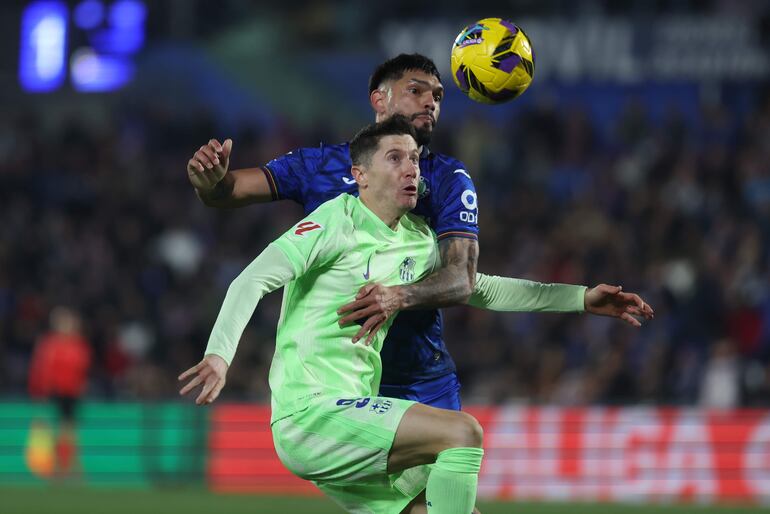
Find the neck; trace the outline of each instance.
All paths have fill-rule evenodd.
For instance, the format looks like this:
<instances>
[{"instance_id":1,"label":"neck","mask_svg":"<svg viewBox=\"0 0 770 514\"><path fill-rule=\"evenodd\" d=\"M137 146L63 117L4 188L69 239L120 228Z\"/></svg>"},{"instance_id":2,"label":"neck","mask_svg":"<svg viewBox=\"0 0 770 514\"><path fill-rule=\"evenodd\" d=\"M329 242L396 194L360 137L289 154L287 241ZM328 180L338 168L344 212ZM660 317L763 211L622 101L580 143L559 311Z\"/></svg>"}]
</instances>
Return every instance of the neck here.
<instances>
[{"instance_id":1,"label":"neck","mask_svg":"<svg viewBox=\"0 0 770 514\"><path fill-rule=\"evenodd\" d=\"M367 191L361 191L359 196L363 204L387 225L390 229L395 230L401 218L405 213L404 211L397 209L392 206L384 205L376 201L365 192Z\"/></svg>"}]
</instances>

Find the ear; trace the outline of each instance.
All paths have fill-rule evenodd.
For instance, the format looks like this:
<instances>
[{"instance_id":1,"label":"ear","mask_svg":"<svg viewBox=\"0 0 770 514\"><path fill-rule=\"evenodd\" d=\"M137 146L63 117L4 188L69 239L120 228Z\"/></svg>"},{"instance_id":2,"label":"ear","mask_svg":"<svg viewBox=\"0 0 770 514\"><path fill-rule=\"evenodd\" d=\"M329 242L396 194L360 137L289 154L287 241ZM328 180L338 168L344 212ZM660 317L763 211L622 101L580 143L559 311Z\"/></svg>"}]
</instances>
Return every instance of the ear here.
<instances>
[{"instance_id":1,"label":"ear","mask_svg":"<svg viewBox=\"0 0 770 514\"><path fill-rule=\"evenodd\" d=\"M366 188L368 184L368 179L365 168L358 165L353 165L351 168L351 173L353 177L357 183L360 188Z\"/></svg>"},{"instance_id":2,"label":"ear","mask_svg":"<svg viewBox=\"0 0 770 514\"><path fill-rule=\"evenodd\" d=\"M376 115L384 115L386 111L386 93L378 88L371 92L370 97L370 104Z\"/></svg>"}]
</instances>

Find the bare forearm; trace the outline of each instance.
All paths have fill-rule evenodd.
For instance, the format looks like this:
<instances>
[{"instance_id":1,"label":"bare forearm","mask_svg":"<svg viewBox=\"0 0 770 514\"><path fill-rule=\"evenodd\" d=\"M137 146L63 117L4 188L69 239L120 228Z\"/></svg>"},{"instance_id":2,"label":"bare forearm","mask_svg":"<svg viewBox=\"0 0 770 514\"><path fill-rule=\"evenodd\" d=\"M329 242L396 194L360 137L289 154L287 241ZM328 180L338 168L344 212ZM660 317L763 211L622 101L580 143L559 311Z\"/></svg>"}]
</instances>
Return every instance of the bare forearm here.
<instances>
[{"instance_id":1,"label":"bare forearm","mask_svg":"<svg viewBox=\"0 0 770 514\"><path fill-rule=\"evenodd\" d=\"M478 254L478 243L474 240L451 238L440 243L440 251L442 262L442 267L420 282L406 286L401 286L399 293L401 297L400 305L402 309L433 308L462 304L468 300L474 289Z\"/></svg>"},{"instance_id":2,"label":"bare forearm","mask_svg":"<svg viewBox=\"0 0 770 514\"><path fill-rule=\"evenodd\" d=\"M196 193L203 203L209 207L226 208L234 208L255 203L267 202L272 200L272 194L264 174L260 168L247 168L228 172L212 189L206 190L196 189Z\"/></svg>"},{"instance_id":3,"label":"bare forearm","mask_svg":"<svg viewBox=\"0 0 770 514\"><path fill-rule=\"evenodd\" d=\"M338 312L342 317L339 321L340 327L361 319L365 319L360 330L353 338L354 342L369 334L366 340L368 345L373 336L388 319L400 310L441 307L465 303L474 289L478 252L478 241L471 239L454 237L445 239L439 243L439 252L441 259L441 266L429 276L417 283L406 286L385 286L376 283L368 284L360 289L355 300L341 307Z\"/></svg>"},{"instance_id":4,"label":"bare forearm","mask_svg":"<svg viewBox=\"0 0 770 514\"><path fill-rule=\"evenodd\" d=\"M453 266L441 269L422 281L408 286L402 286L400 292L402 296L401 304L403 309L435 308L461 304L467 301L473 290L472 285L468 282L465 269Z\"/></svg>"}]
</instances>

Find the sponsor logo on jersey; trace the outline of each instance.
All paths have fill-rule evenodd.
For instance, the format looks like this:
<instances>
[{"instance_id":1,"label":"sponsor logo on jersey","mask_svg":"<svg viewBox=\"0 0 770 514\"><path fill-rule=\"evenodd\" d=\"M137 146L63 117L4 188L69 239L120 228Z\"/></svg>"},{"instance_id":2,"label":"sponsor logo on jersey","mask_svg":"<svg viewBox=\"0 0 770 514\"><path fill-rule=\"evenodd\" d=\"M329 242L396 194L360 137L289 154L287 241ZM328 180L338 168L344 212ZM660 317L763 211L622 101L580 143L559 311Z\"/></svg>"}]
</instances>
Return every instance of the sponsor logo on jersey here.
<instances>
[{"instance_id":1,"label":"sponsor logo on jersey","mask_svg":"<svg viewBox=\"0 0 770 514\"><path fill-rule=\"evenodd\" d=\"M467 188L461 195L461 201L465 207L467 209L471 211L477 209L477 194L473 191Z\"/></svg>"},{"instance_id":2,"label":"sponsor logo on jersey","mask_svg":"<svg viewBox=\"0 0 770 514\"><path fill-rule=\"evenodd\" d=\"M306 222L299 223L296 227L294 234L300 236L304 236L304 233L316 230L322 230L323 228L321 225L312 221L304 221Z\"/></svg>"},{"instance_id":3,"label":"sponsor logo on jersey","mask_svg":"<svg viewBox=\"0 0 770 514\"><path fill-rule=\"evenodd\" d=\"M403 282L410 282L414 280L414 276L415 274L414 270L416 262L413 258L407 256L402 262L399 269L400 277Z\"/></svg>"},{"instance_id":4,"label":"sponsor logo on jersey","mask_svg":"<svg viewBox=\"0 0 770 514\"><path fill-rule=\"evenodd\" d=\"M370 262L373 255L372 253L369 257L369 258L367 261L367 265L366 270L363 274L363 277L365 280L369 280L370 274Z\"/></svg>"},{"instance_id":5,"label":"sponsor logo on jersey","mask_svg":"<svg viewBox=\"0 0 770 514\"><path fill-rule=\"evenodd\" d=\"M342 177L343 182L346 184L351 185L356 184L356 182L354 178L346 177Z\"/></svg>"}]
</instances>

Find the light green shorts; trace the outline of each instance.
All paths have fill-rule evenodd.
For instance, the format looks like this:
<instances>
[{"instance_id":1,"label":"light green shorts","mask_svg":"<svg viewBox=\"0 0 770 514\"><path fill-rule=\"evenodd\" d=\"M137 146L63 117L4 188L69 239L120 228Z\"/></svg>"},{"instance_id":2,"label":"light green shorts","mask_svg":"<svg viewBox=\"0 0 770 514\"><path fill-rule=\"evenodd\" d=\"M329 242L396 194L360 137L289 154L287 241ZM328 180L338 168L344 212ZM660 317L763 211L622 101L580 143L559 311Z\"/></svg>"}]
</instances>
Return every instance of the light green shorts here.
<instances>
[{"instance_id":1,"label":"light green shorts","mask_svg":"<svg viewBox=\"0 0 770 514\"><path fill-rule=\"evenodd\" d=\"M328 496L349 512L365 514L398 513L425 488L428 472L426 467L413 468L397 474L387 475L387 459L399 424L404 414L415 402L406 400L380 397L349 399L322 396L313 402L308 408L275 422L272 426L274 444L279 458L291 472L304 479L312 481Z\"/></svg>"}]
</instances>

